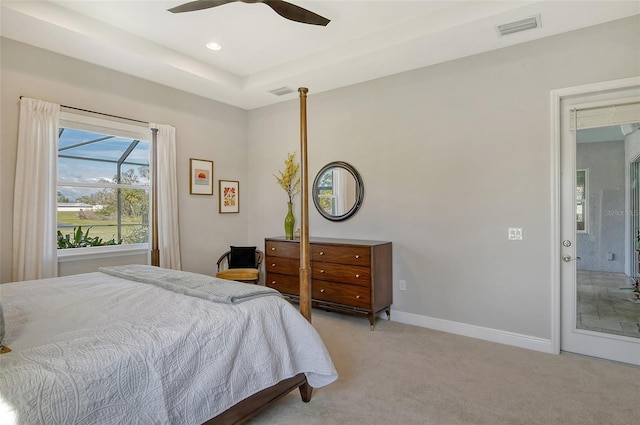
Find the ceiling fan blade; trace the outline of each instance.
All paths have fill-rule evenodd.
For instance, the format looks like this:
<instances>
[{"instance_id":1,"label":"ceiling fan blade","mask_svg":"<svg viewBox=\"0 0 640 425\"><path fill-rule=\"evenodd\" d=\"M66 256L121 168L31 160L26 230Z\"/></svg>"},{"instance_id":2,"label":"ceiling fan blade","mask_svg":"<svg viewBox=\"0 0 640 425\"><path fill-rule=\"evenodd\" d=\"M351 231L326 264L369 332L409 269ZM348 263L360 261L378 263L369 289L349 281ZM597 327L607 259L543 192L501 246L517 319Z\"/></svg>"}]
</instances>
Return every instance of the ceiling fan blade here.
<instances>
[{"instance_id":1,"label":"ceiling fan blade","mask_svg":"<svg viewBox=\"0 0 640 425\"><path fill-rule=\"evenodd\" d=\"M210 8L218 6L237 1L240 0L198 0L196 1L192 1L172 8L167 10L173 13L178 13L194 11Z\"/></svg>"},{"instance_id":2,"label":"ceiling fan blade","mask_svg":"<svg viewBox=\"0 0 640 425\"><path fill-rule=\"evenodd\" d=\"M284 18L302 23L315 25L326 26L330 21L330 20L303 8L287 2L278 0L265 0L261 2L269 6L277 13Z\"/></svg>"}]
</instances>

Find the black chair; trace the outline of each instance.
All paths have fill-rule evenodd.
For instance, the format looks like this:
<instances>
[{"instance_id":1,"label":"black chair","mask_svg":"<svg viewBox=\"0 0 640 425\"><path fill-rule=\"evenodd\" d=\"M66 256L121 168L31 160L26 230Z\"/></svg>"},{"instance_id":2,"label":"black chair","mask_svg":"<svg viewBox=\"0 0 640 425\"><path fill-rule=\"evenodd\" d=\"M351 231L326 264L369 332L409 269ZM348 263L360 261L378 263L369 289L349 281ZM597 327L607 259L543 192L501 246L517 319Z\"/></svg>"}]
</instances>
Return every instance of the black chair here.
<instances>
[{"instance_id":1,"label":"black chair","mask_svg":"<svg viewBox=\"0 0 640 425\"><path fill-rule=\"evenodd\" d=\"M264 257L263 251L257 250L255 246L249 247L242 247L230 246L230 250L224 253L217 261L217 270L216 277L224 279L248 283L258 284L260 267Z\"/></svg>"}]
</instances>

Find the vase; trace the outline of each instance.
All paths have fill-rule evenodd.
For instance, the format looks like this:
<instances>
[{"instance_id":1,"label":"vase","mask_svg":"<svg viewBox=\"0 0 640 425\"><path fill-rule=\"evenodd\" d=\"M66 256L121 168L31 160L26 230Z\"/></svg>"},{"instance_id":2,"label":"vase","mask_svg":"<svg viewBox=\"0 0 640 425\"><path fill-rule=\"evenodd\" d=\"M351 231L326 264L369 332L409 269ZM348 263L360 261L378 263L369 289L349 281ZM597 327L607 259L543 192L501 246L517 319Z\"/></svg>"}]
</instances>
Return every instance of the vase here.
<instances>
[{"instance_id":1,"label":"vase","mask_svg":"<svg viewBox=\"0 0 640 425\"><path fill-rule=\"evenodd\" d=\"M288 201L287 205L288 211L284 221L285 239L289 240L293 240L294 227L295 223L295 218L292 211L293 203Z\"/></svg>"}]
</instances>

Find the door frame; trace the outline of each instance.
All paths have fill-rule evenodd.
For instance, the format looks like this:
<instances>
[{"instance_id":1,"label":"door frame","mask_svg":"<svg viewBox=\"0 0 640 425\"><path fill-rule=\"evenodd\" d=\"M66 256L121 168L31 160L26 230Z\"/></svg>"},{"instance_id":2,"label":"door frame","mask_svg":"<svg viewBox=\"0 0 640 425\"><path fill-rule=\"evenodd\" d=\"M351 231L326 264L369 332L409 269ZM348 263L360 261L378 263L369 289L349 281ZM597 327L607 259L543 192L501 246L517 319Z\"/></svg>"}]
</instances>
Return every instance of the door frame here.
<instances>
[{"instance_id":1,"label":"door frame","mask_svg":"<svg viewBox=\"0 0 640 425\"><path fill-rule=\"evenodd\" d=\"M586 95L613 90L619 90L640 86L640 77L633 77L624 79L614 80L565 88L552 90L550 94L551 100L550 110L551 134L550 140L551 170L551 209L550 213L551 223L551 244L550 249L551 289L550 293L551 315L551 353L559 355L561 346L561 230L561 158L560 154L561 144L561 111L560 102L565 98L580 95Z\"/></svg>"}]
</instances>

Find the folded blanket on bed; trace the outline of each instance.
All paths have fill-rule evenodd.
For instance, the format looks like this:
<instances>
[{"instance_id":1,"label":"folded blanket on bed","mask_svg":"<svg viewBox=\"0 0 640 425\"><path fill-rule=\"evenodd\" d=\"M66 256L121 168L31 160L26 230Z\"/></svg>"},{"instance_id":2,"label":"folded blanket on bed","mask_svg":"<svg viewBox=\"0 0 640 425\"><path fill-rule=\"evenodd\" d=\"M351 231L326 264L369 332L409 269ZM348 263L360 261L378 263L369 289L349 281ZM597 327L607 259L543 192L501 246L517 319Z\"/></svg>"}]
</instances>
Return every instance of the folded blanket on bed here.
<instances>
[{"instance_id":1,"label":"folded blanket on bed","mask_svg":"<svg viewBox=\"0 0 640 425\"><path fill-rule=\"evenodd\" d=\"M145 265L128 265L124 266L100 267L98 271L125 279L154 285L174 292L221 303L234 304L255 298L272 295L281 296L279 292L271 288L219 279L214 277L195 273L174 270Z\"/></svg>"}]
</instances>

